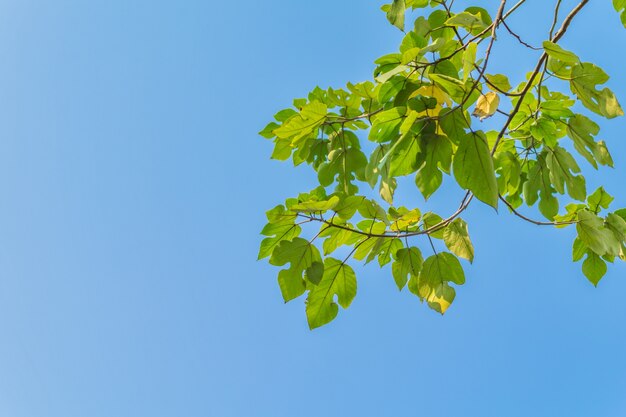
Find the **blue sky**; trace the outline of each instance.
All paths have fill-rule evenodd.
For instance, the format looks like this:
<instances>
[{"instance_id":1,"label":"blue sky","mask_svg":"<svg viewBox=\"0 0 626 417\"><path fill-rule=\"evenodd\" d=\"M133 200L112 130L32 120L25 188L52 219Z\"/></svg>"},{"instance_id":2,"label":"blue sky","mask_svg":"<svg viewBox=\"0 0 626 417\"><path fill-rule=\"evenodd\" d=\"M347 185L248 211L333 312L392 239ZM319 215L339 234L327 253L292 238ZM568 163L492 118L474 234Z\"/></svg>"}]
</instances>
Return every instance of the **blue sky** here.
<instances>
[{"instance_id":1,"label":"blue sky","mask_svg":"<svg viewBox=\"0 0 626 417\"><path fill-rule=\"evenodd\" d=\"M140 0L8 0L0 3L0 376L0 416L20 417L301 416L622 416L626 414L625 264L615 264L596 290L569 259L573 231L541 229L476 204L466 213L478 256L446 317L433 313L406 292L398 293L389 271L355 265L360 291L353 305L328 326L312 332L307 328L302 299L283 305L276 281L277 269L255 259L266 209L316 184L313 173L270 160L271 145L256 135L274 113L315 86L338 86L370 78L375 57L395 50L402 34L387 24L377 2L349 0L239 2ZM607 0L589 5L562 42L612 75L610 86L626 102L625 57L620 53L626 34ZM623 179L626 175L626 118L602 123L602 131L618 167L590 175L589 184L603 184L616 195L615 207L626 207ZM495 67L522 76L536 58L507 50L513 43L504 33L497 41ZM545 26L551 12L530 2L511 24L521 31ZM537 44L543 36L528 37Z\"/></svg>"}]
</instances>

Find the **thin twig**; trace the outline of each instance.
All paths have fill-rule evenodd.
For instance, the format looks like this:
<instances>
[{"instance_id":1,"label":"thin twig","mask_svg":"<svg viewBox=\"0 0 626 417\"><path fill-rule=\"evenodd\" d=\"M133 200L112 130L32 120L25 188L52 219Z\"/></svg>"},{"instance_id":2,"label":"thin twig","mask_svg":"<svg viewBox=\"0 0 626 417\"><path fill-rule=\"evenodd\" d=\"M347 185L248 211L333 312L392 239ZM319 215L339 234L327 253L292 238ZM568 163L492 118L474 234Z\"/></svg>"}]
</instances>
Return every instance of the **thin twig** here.
<instances>
[{"instance_id":1,"label":"thin twig","mask_svg":"<svg viewBox=\"0 0 626 417\"><path fill-rule=\"evenodd\" d=\"M536 225L543 226L564 226L574 224L578 222L573 221L559 222L558 221L550 222L540 221L534 220L518 212L504 197L500 195L499 197L502 202L510 209L513 214L521 218L526 221Z\"/></svg>"},{"instance_id":2,"label":"thin twig","mask_svg":"<svg viewBox=\"0 0 626 417\"><path fill-rule=\"evenodd\" d=\"M505 21L501 21L509 33L517 39L519 43L530 49L537 50L542 50L542 48L538 48L533 46L522 40L521 36L514 32Z\"/></svg>"},{"instance_id":3,"label":"thin twig","mask_svg":"<svg viewBox=\"0 0 626 417\"><path fill-rule=\"evenodd\" d=\"M511 112L509 117L502 128L497 137L491 152L492 155L494 155L499 144L506 132L508 127L521 107L525 96L532 87L534 81L538 75L548 56L546 52L543 52L536 66L528 80L516 105ZM570 13L565 19L562 25L555 35L551 40L551 41L555 43L563 37L570 25L573 19L588 2L590 0L582 0Z\"/></svg>"}]
</instances>

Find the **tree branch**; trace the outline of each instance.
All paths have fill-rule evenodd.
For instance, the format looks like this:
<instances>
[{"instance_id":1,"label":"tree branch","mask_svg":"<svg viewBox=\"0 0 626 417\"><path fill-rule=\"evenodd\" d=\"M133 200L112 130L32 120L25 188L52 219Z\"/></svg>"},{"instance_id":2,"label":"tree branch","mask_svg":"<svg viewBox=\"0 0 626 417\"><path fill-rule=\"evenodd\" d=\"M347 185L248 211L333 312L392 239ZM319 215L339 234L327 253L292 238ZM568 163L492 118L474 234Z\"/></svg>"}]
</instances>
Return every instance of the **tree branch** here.
<instances>
[{"instance_id":1,"label":"tree branch","mask_svg":"<svg viewBox=\"0 0 626 417\"><path fill-rule=\"evenodd\" d=\"M514 117L520 109L525 96L532 87L534 81L541 69L548 56L544 50L536 66L528 80L516 105L498 135L491 152L492 156L496 151L498 146L501 141ZM590 0L582 0L570 13L566 18L561 27L550 41L555 43L562 38L566 32L573 19L588 2Z\"/></svg>"}]
</instances>

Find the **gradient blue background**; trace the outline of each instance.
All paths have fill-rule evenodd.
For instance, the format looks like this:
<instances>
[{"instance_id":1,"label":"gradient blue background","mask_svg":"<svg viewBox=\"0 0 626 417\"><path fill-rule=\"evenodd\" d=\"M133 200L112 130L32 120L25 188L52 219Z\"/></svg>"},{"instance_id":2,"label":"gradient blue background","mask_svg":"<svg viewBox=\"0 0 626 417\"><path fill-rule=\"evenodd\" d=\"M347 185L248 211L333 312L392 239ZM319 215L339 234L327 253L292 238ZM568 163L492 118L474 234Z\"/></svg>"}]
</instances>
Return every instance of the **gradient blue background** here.
<instances>
[{"instance_id":1,"label":"gradient blue background","mask_svg":"<svg viewBox=\"0 0 626 417\"><path fill-rule=\"evenodd\" d=\"M316 184L312 172L269 160L271 145L256 135L275 112L316 85L338 87L371 77L373 59L396 48L402 35L386 23L377 3L355 0L303 2L288 0L250 1L150 0L4 0L0 6L0 417L251 416L618 416L626 416L626 265L614 265L596 290L569 259L573 232L538 228L476 204L467 213L478 256L446 317L433 313L406 292L398 293L388 270L357 266L359 293L353 305L332 324L313 332L307 329L302 299L284 306L276 282L277 268L255 261L265 209ZM622 52L626 34L608 0L591 2L562 42L613 75L610 86L626 101L625 58ZM614 207L626 207L626 118L601 123L617 167L589 176L590 189L602 182L618 196ZM506 51L514 42L503 32L497 43L494 68L514 72L520 82L537 55ZM510 24L522 32L549 26L551 7L531 1ZM432 202L442 212L456 194ZM542 34L527 38L538 45ZM483 4L495 10L496 1Z\"/></svg>"}]
</instances>

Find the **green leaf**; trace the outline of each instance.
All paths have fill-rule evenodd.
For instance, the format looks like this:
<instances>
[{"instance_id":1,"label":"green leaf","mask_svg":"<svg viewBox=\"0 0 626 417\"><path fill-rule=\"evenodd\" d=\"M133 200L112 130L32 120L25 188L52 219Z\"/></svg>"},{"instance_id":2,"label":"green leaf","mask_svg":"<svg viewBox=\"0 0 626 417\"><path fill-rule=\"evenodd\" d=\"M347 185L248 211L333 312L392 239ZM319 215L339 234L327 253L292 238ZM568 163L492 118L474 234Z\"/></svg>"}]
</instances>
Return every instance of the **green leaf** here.
<instances>
[{"instance_id":1,"label":"green leaf","mask_svg":"<svg viewBox=\"0 0 626 417\"><path fill-rule=\"evenodd\" d=\"M595 285L604 277L608 263L626 259L626 209L608 212L613 198L601 187L588 196L584 174L579 166L582 157L595 168L615 163L604 142L599 139L599 124L576 112L583 108L610 119L624 113L608 84L609 76L595 64L581 62L577 55L549 40L541 44L550 80L528 74L513 88L506 74L477 74L486 65L483 41L493 36L491 17L485 8L456 4L457 14L439 0L389 0L382 8L390 22L404 32L406 12L420 8L412 25L401 37L400 50L376 59L373 79L358 83L347 83L347 88L316 88L294 101L291 108L280 110L259 134L271 141L273 160L290 160L299 169L313 169L320 185L309 193L302 193L267 212L268 224L263 228L259 256L279 267L278 283L285 302L307 293L306 310L310 328L317 328L337 316L340 305L348 308L356 293L356 275L344 262L351 258L369 263L376 260L381 267L391 264L391 273L399 290L406 286L433 309L443 314L455 299L455 285L466 281L460 260L474 261L475 253L466 222L461 219L456 201L443 220L439 215L393 204L414 204L415 190L400 190L400 185L410 185L410 180L398 177L413 174L418 190L427 201L444 185L444 174L452 177L471 196L497 209L500 197L506 200L513 212L525 203L534 206L560 229L575 223L576 232L571 258L582 263L583 274ZM407 238L428 233L435 255L424 260L418 247L409 247ZM613 5L626 24L626 0L613 0ZM472 112L482 119L495 116L484 124L488 131L482 131ZM566 82L571 91L558 91L559 79ZM452 194L440 196L447 201L454 193L455 185L446 183ZM561 195L565 209L560 213ZM373 190L359 190L368 184ZM313 223L321 227L316 235ZM619 48L609 51L615 56Z\"/></svg>"},{"instance_id":2,"label":"green leaf","mask_svg":"<svg viewBox=\"0 0 626 417\"><path fill-rule=\"evenodd\" d=\"M596 254L600 256L607 255L618 255L620 250L620 243L615 237L613 233L608 229L604 227L604 221L595 214L589 211L583 210L578 213L578 222L576 226L578 234L578 238L583 242Z\"/></svg>"},{"instance_id":3,"label":"green leaf","mask_svg":"<svg viewBox=\"0 0 626 417\"><path fill-rule=\"evenodd\" d=\"M493 75L485 74L485 78L488 80L487 86L493 90L492 86L495 87L495 91L508 92L512 88L510 83L508 79L505 75L499 74Z\"/></svg>"},{"instance_id":4,"label":"green leaf","mask_svg":"<svg viewBox=\"0 0 626 417\"><path fill-rule=\"evenodd\" d=\"M416 185L426 200L438 189L442 182L442 175L440 169L445 172L449 173L452 160L452 144L447 137L439 135L427 135L422 138L421 147L421 155L423 155L423 163L416 176Z\"/></svg>"},{"instance_id":5,"label":"green leaf","mask_svg":"<svg viewBox=\"0 0 626 417\"><path fill-rule=\"evenodd\" d=\"M597 159L600 164L610 166L608 167L613 167L614 163L612 157L609 152L604 141L599 141L598 144L597 152L595 155Z\"/></svg>"},{"instance_id":6,"label":"green leaf","mask_svg":"<svg viewBox=\"0 0 626 417\"><path fill-rule=\"evenodd\" d=\"M465 138L467 129L470 123L468 119L470 118L465 116L465 112L459 108L452 110L445 108L439 113L440 122L439 120L439 126L441 129L453 143L457 144Z\"/></svg>"},{"instance_id":7,"label":"green leaf","mask_svg":"<svg viewBox=\"0 0 626 417\"><path fill-rule=\"evenodd\" d=\"M380 83L384 83L393 77L393 76L404 73L409 67L406 65L398 65L398 66L376 77L376 81Z\"/></svg>"},{"instance_id":8,"label":"green leaf","mask_svg":"<svg viewBox=\"0 0 626 417\"><path fill-rule=\"evenodd\" d=\"M305 201L295 205L291 206L291 210L299 212L317 213L321 212L325 212L334 208L339 202L339 197L333 195L329 200L321 201Z\"/></svg>"},{"instance_id":9,"label":"green leaf","mask_svg":"<svg viewBox=\"0 0 626 417\"><path fill-rule=\"evenodd\" d=\"M392 258L397 252L403 248L402 240L394 238L393 239L387 238L382 245L379 251L378 258L378 262L381 267L391 262Z\"/></svg>"},{"instance_id":10,"label":"green leaf","mask_svg":"<svg viewBox=\"0 0 626 417\"><path fill-rule=\"evenodd\" d=\"M550 41L543 41L543 47L546 53L552 58L557 59L563 62L574 64L578 63L580 60L577 55L571 52L564 49L560 46Z\"/></svg>"},{"instance_id":11,"label":"green leaf","mask_svg":"<svg viewBox=\"0 0 626 417\"><path fill-rule=\"evenodd\" d=\"M395 26L399 28L400 30L404 31L405 10L406 10L405 0L394 0L388 12L387 13L387 17L390 23Z\"/></svg>"},{"instance_id":12,"label":"green leaf","mask_svg":"<svg viewBox=\"0 0 626 417\"><path fill-rule=\"evenodd\" d=\"M558 213L559 209L558 200L553 196L554 190L551 185L550 172L546 165L546 160L545 153L548 151L544 151L538 156L537 161L531 161L526 165L530 167L528 170L528 178L523 187L524 197L528 205L531 206L538 200L537 192L540 199L539 208L542 214L548 219L553 220Z\"/></svg>"},{"instance_id":13,"label":"green leaf","mask_svg":"<svg viewBox=\"0 0 626 417\"><path fill-rule=\"evenodd\" d=\"M578 218L578 212L582 210L586 210L587 206L584 204L571 203L565 206L567 212L564 214L555 216L553 220L561 222L576 222ZM564 228L565 226L559 226Z\"/></svg>"},{"instance_id":14,"label":"green leaf","mask_svg":"<svg viewBox=\"0 0 626 417\"><path fill-rule=\"evenodd\" d=\"M557 145L557 128L555 122L546 117L541 117L532 123L530 127L530 131L534 138L540 141L545 142L547 146L554 147Z\"/></svg>"},{"instance_id":15,"label":"green leaf","mask_svg":"<svg viewBox=\"0 0 626 417\"><path fill-rule=\"evenodd\" d=\"M584 274L593 285L596 287L607 271L607 266L600 256L590 251L582 265L582 270Z\"/></svg>"},{"instance_id":16,"label":"green leaf","mask_svg":"<svg viewBox=\"0 0 626 417\"><path fill-rule=\"evenodd\" d=\"M324 255L327 255L333 252L339 247L343 245L352 245L357 242L362 238L362 235L337 227L329 227L322 232L319 236L324 238L323 247Z\"/></svg>"},{"instance_id":17,"label":"green leaf","mask_svg":"<svg viewBox=\"0 0 626 417\"><path fill-rule=\"evenodd\" d=\"M285 303L297 298L304 294L306 290L306 284L301 275L295 274L293 270L284 270L279 271L278 278L279 287Z\"/></svg>"},{"instance_id":18,"label":"green leaf","mask_svg":"<svg viewBox=\"0 0 626 417\"><path fill-rule=\"evenodd\" d=\"M476 15L479 16L486 25L491 25L492 21L492 19L488 11L485 9L481 7L474 6L470 6L465 9L465 11L471 13L472 15Z\"/></svg>"},{"instance_id":19,"label":"green leaf","mask_svg":"<svg viewBox=\"0 0 626 417\"><path fill-rule=\"evenodd\" d=\"M613 213L619 216L625 220L626 220L626 208L622 208L622 209L617 210Z\"/></svg>"},{"instance_id":20,"label":"green leaf","mask_svg":"<svg viewBox=\"0 0 626 417\"><path fill-rule=\"evenodd\" d=\"M556 146L548 151L546 158L546 164L550 172L550 176L551 182L555 190L560 194L564 194L566 184L568 193L573 198L580 201L584 201L586 197L586 183L585 178L581 175L573 175L581 172L580 168L571 154L561 147Z\"/></svg>"},{"instance_id":21,"label":"green leaf","mask_svg":"<svg viewBox=\"0 0 626 417\"><path fill-rule=\"evenodd\" d=\"M610 78L603 70L591 63L581 63L573 66L570 83L571 90L575 94L585 107L594 112L610 119L624 114L622 109L613 92L607 88L599 90L595 87L600 84L604 84Z\"/></svg>"},{"instance_id":22,"label":"green leaf","mask_svg":"<svg viewBox=\"0 0 626 417\"><path fill-rule=\"evenodd\" d=\"M279 128L273 131L276 136L284 139L291 138L294 142L303 137L311 133L324 122L327 112L327 106L320 102L314 101L303 107L301 111L290 118Z\"/></svg>"},{"instance_id":23,"label":"green leaf","mask_svg":"<svg viewBox=\"0 0 626 417\"><path fill-rule=\"evenodd\" d=\"M399 133L399 129L405 113L405 109L403 108L394 107L394 108L384 111L378 114L373 118L373 122L369 134L369 140L380 143L390 141L398 137Z\"/></svg>"},{"instance_id":24,"label":"green leaf","mask_svg":"<svg viewBox=\"0 0 626 417\"><path fill-rule=\"evenodd\" d=\"M428 45L427 39L413 31L411 31L405 36L400 46L400 52L404 54L404 53L413 49L420 49Z\"/></svg>"},{"instance_id":25,"label":"green leaf","mask_svg":"<svg viewBox=\"0 0 626 417\"><path fill-rule=\"evenodd\" d=\"M360 221L357 225L357 229L368 234L383 234L386 230L387 226L388 225L384 223L375 219L367 219ZM363 242L364 238L368 237L361 235L361 240L360 238L359 243Z\"/></svg>"},{"instance_id":26,"label":"green leaf","mask_svg":"<svg viewBox=\"0 0 626 417\"><path fill-rule=\"evenodd\" d=\"M332 210L342 219L347 220L353 217L356 212L366 199L366 197L362 196L348 196L340 200L340 201Z\"/></svg>"},{"instance_id":27,"label":"green leaf","mask_svg":"<svg viewBox=\"0 0 626 417\"><path fill-rule=\"evenodd\" d=\"M420 149L419 137L413 135L409 132L398 140L395 145L386 154L391 156L390 165L390 175L394 177L407 175L416 171L418 167L417 162Z\"/></svg>"},{"instance_id":28,"label":"green leaf","mask_svg":"<svg viewBox=\"0 0 626 417\"><path fill-rule=\"evenodd\" d=\"M388 168L388 162L384 164L382 168L379 167L381 161L388 150L390 146L380 144L382 145L377 146L370 156L368 163L365 169L365 178L369 185L373 188L375 187L382 173L383 169Z\"/></svg>"},{"instance_id":29,"label":"green leaf","mask_svg":"<svg viewBox=\"0 0 626 417\"><path fill-rule=\"evenodd\" d=\"M462 27L472 34L476 34L480 32L485 29L488 25L482 18L479 14L473 14L466 11L454 15L448 19L445 23L448 26Z\"/></svg>"},{"instance_id":30,"label":"green leaf","mask_svg":"<svg viewBox=\"0 0 626 417\"><path fill-rule=\"evenodd\" d=\"M611 195L606 192L603 187L599 187L595 192L588 197L587 201L588 207L589 205L590 210L597 214L601 209L601 208L608 209L609 206L614 199Z\"/></svg>"},{"instance_id":31,"label":"green leaf","mask_svg":"<svg viewBox=\"0 0 626 417\"><path fill-rule=\"evenodd\" d=\"M499 174L498 180L499 190L500 194L504 195L508 194L512 194L518 191L521 180L521 164L518 158L511 152L506 151L504 152L500 152L495 154L496 169Z\"/></svg>"},{"instance_id":32,"label":"green leaf","mask_svg":"<svg viewBox=\"0 0 626 417\"><path fill-rule=\"evenodd\" d=\"M271 139L275 137L275 134L272 132L279 127L281 126L274 122L270 122L263 130L259 132L260 133L258 134L267 139Z\"/></svg>"},{"instance_id":33,"label":"green leaf","mask_svg":"<svg viewBox=\"0 0 626 417\"><path fill-rule=\"evenodd\" d=\"M262 231L262 235L271 236L266 238L261 242L258 258L259 260L270 256L279 243L285 240L291 240L299 235L301 231L300 226L287 222L288 223L276 224L267 224Z\"/></svg>"},{"instance_id":34,"label":"green leaf","mask_svg":"<svg viewBox=\"0 0 626 417\"><path fill-rule=\"evenodd\" d=\"M300 226L296 225L295 221L297 217L295 213L287 211L283 205L279 205L265 213L269 222L262 230L261 234L268 237L261 242L258 258L259 260L270 256L279 243L285 240L289 241L296 237L300 234L301 230Z\"/></svg>"},{"instance_id":35,"label":"green leaf","mask_svg":"<svg viewBox=\"0 0 626 417\"><path fill-rule=\"evenodd\" d=\"M610 213L606 219L606 225L608 229L612 231L615 237L618 241L623 242L626 238L626 220L618 214L614 213Z\"/></svg>"},{"instance_id":36,"label":"green leaf","mask_svg":"<svg viewBox=\"0 0 626 417\"><path fill-rule=\"evenodd\" d=\"M394 97L398 97L404 88L408 83L406 77L400 75L392 77L390 80L382 84L378 84L378 88L375 90L378 92L377 101L381 103L387 103L391 101ZM389 64L386 66L390 66L393 64ZM394 108L389 110L394 110Z\"/></svg>"},{"instance_id":37,"label":"green leaf","mask_svg":"<svg viewBox=\"0 0 626 417\"><path fill-rule=\"evenodd\" d=\"M428 6L429 0L407 0L406 3L407 7L411 7L414 9L418 8L422 8Z\"/></svg>"},{"instance_id":38,"label":"green leaf","mask_svg":"<svg viewBox=\"0 0 626 417\"><path fill-rule=\"evenodd\" d=\"M382 177L380 186L379 191L380 196L389 204L393 204L393 199L397 185L397 180L389 175L389 165L383 166L387 169L384 170L385 174Z\"/></svg>"},{"instance_id":39,"label":"green leaf","mask_svg":"<svg viewBox=\"0 0 626 417\"><path fill-rule=\"evenodd\" d=\"M437 99L433 97L424 96L420 94L411 98L407 101L407 105L410 109L415 111L419 113L428 111L437 107L438 103Z\"/></svg>"},{"instance_id":40,"label":"green leaf","mask_svg":"<svg viewBox=\"0 0 626 417\"><path fill-rule=\"evenodd\" d=\"M441 74L434 74L432 73L427 75L432 82L436 85L440 87L450 95L455 101L460 103L464 99L466 92L466 85L461 81L455 78Z\"/></svg>"},{"instance_id":41,"label":"green leaf","mask_svg":"<svg viewBox=\"0 0 626 417\"><path fill-rule=\"evenodd\" d=\"M476 61L477 43L475 42L470 42L467 46L464 52L463 57L463 81L465 82L469 77L469 76L474 69L475 61Z\"/></svg>"},{"instance_id":42,"label":"green leaf","mask_svg":"<svg viewBox=\"0 0 626 417\"><path fill-rule=\"evenodd\" d=\"M275 146L273 151L271 155L271 159L283 161L289 159L291 155L294 148L293 147L290 139L281 139L277 138L274 142Z\"/></svg>"},{"instance_id":43,"label":"green leaf","mask_svg":"<svg viewBox=\"0 0 626 417\"><path fill-rule=\"evenodd\" d=\"M440 216L432 212L428 212L423 215L422 219L423 223L423 230L427 230L437 225L441 224L443 220ZM443 239L444 229L439 229L430 233L430 237L438 239Z\"/></svg>"},{"instance_id":44,"label":"green leaf","mask_svg":"<svg viewBox=\"0 0 626 417\"><path fill-rule=\"evenodd\" d=\"M469 237L467 223L458 217L444 229L444 241L448 249L453 253L459 257L473 262L474 256L474 248Z\"/></svg>"},{"instance_id":45,"label":"green leaf","mask_svg":"<svg viewBox=\"0 0 626 417\"><path fill-rule=\"evenodd\" d=\"M342 147L332 150L328 155L328 161L321 164L318 169L318 179L321 185L325 187L330 186L336 179L337 185L337 191L346 195L355 194L359 189L352 184L354 179L365 179L364 174L367 163L367 159L361 150L353 146Z\"/></svg>"},{"instance_id":46,"label":"green leaf","mask_svg":"<svg viewBox=\"0 0 626 417\"><path fill-rule=\"evenodd\" d=\"M315 261L305 270L306 278L308 281L316 285L320 284L324 271L324 264L319 261Z\"/></svg>"},{"instance_id":47,"label":"green leaf","mask_svg":"<svg viewBox=\"0 0 626 417\"><path fill-rule=\"evenodd\" d=\"M391 207L390 212L390 217L392 217L393 222L391 228L392 230L397 231L402 231L411 230L415 228L421 219L421 213L419 209L408 210L402 207L397 213Z\"/></svg>"},{"instance_id":48,"label":"green leaf","mask_svg":"<svg viewBox=\"0 0 626 417\"><path fill-rule=\"evenodd\" d=\"M420 275L420 279L425 279L428 281L434 280L435 281L439 280L448 282L452 282L458 285L463 285L465 282L465 276L461 265L458 259L450 253L442 252L428 258L424 261Z\"/></svg>"},{"instance_id":49,"label":"green leaf","mask_svg":"<svg viewBox=\"0 0 626 417\"><path fill-rule=\"evenodd\" d=\"M597 161L606 166L607 159L602 156L599 144L594 141L594 136L598 134L600 130L599 126L588 118L582 115L578 114L570 118L567 125L567 133L574 143L574 148L591 164L597 169Z\"/></svg>"},{"instance_id":50,"label":"green leaf","mask_svg":"<svg viewBox=\"0 0 626 417\"><path fill-rule=\"evenodd\" d=\"M564 117L570 117L574 115L570 108L576 101L570 100L564 100L545 100L540 103L540 108L541 114L550 117L554 119L558 119Z\"/></svg>"},{"instance_id":51,"label":"green leaf","mask_svg":"<svg viewBox=\"0 0 626 417\"><path fill-rule=\"evenodd\" d=\"M361 260L365 259L366 264L370 262L376 258L379 254L386 239L381 237L367 237L361 242L359 242L358 246L352 257L357 260ZM376 231L372 231L372 233L377 233ZM384 231L384 226L381 230Z\"/></svg>"},{"instance_id":52,"label":"green leaf","mask_svg":"<svg viewBox=\"0 0 626 417\"><path fill-rule=\"evenodd\" d=\"M577 262L581 260L587 252L588 248L587 245L578 238L575 238L573 245L572 252L572 258L574 262Z\"/></svg>"},{"instance_id":53,"label":"green leaf","mask_svg":"<svg viewBox=\"0 0 626 417\"><path fill-rule=\"evenodd\" d=\"M336 295L337 301L344 309L349 307L357 292L357 285L356 276L352 268L346 264L334 258L326 258L324 265L324 273L322 278L318 285L311 286L306 304L306 312L309 326L312 330L328 323L334 319L338 312L338 307L334 300Z\"/></svg>"},{"instance_id":54,"label":"green leaf","mask_svg":"<svg viewBox=\"0 0 626 417\"><path fill-rule=\"evenodd\" d=\"M275 120L282 123L286 121L290 118L297 114L297 111L291 108L287 108L280 111L274 115Z\"/></svg>"},{"instance_id":55,"label":"green leaf","mask_svg":"<svg viewBox=\"0 0 626 417\"><path fill-rule=\"evenodd\" d=\"M443 176L441 172L437 169L433 170L422 169L416 174L415 181L416 185L422 194L425 200L428 200L431 195L438 190L441 185L443 181Z\"/></svg>"},{"instance_id":56,"label":"green leaf","mask_svg":"<svg viewBox=\"0 0 626 417\"><path fill-rule=\"evenodd\" d=\"M370 199L366 199L361 202L358 208L359 214L367 219L381 220L386 223L390 223L389 222L387 215L385 211L376 201Z\"/></svg>"},{"instance_id":57,"label":"green leaf","mask_svg":"<svg viewBox=\"0 0 626 417\"><path fill-rule=\"evenodd\" d=\"M453 161L453 167L454 175L458 183L462 188L470 190L478 199L491 206L497 209L498 201L498 188L494 170L493 160L487 143L486 138L482 132L469 133L463 140L461 140Z\"/></svg>"},{"instance_id":58,"label":"green leaf","mask_svg":"<svg viewBox=\"0 0 626 417\"><path fill-rule=\"evenodd\" d=\"M309 268L316 262L321 262L321 257L317 248L308 241L301 238L295 238L291 241L282 241L274 250L270 259L270 264L277 266L281 266L290 263L290 268L283 270L279 274L279 283L285 302L292 300L302 294L304 286L303 272Z\"/></svg>"},{"instance_id":59,"label":"green leaf","mask_svg":"<svg viewBox=\"0 0 626 417\"><path fill-rule=\"evenodd\" d=\"M451 282L461 285L465 282L465 278L463 270L458 260L454 255L444 252L432 256L426 259L418 276L412 276L408 288L422 300L426 300L429 304L429 306L442 314L446 311L454 299L454 293L448 283Z\"/></svg>"},{"instance_id":60,"label":"green leaf","mask_svg":"<svg viewBox=\"0 0 626 417\"><path fill-rule=\"evenodd\" d=\"M420 250L416 247L412 247L410 248L404 248L397 251L394 257L395 260L392 265L392 274L399 290L402 290L408 281L409 275L413 276L417 276L422 268L423 258Z\"/></svg>"},{"instance_id":61,"label":"green leaf","mask_svg":"<svg viewBox=\"0 0 626 417\"><path fill-rule=\"evenodd\" d=\"M626 0L613 0L613 5L615 9L620 15L621 21L625 28L626 28Z\"/></svg>"}]
</instances>

